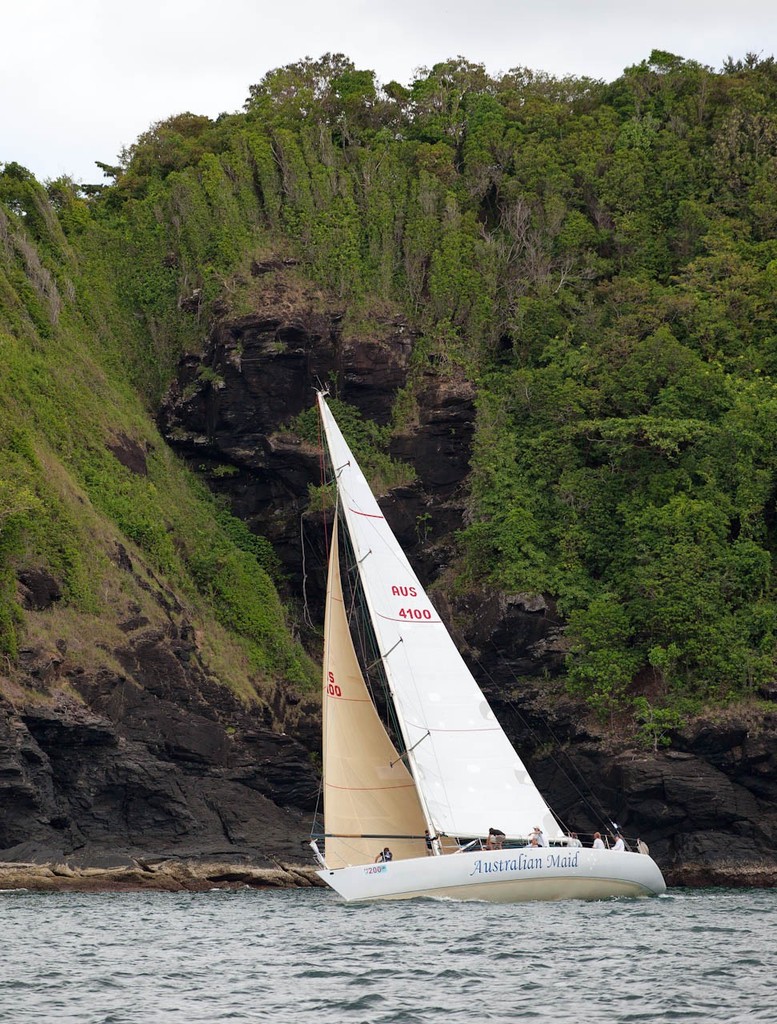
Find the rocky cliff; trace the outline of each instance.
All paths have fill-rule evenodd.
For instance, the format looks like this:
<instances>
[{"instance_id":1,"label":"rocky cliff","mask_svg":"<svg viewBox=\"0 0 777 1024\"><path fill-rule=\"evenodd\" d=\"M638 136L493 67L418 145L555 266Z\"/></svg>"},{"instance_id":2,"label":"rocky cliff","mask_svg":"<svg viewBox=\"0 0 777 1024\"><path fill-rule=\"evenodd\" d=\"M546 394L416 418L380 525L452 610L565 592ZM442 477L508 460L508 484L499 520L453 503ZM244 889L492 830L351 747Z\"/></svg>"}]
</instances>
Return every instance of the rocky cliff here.
<instances>
[{"instance_id":1,"label":"rocky cliff","mask_svg":"<svg viewBox=\"0 0 777 1024\"><path fill-rule=\"evenodd\" d=\"M298 284L293 270L278 262L253 268L267 280L263 301L248 315L215 321L203 351L185 357L159 417L165 437L252 528L270 539L283 564L289 600L297 606L309 648L316 654L324 578L322 512L309 506L309 486L320 481L320 451L288 428L295 416L312 405L315 385L335 381L339 396L379 423L388 423L398 390L409 387L414 413L391 440L391 454L413 466L415 481L383 496L382 508L463 649L485 692L550 802L570 828L585 834L615 819L628 836L646 839L670 882L694 884L773 884L777 879L777 715L750 713L697 721L673 735L669 749L647 752L605 731L563 690L564 628L549 597L533 594L469 593L452 597L445 576L455 557L454 532L465 523L469 456L476 414L472 384L435 366L411 366L414 332L403 320L385 317L378 335L343 334L343 312ZM30 645L22 656L29 687L16 694L9 685L0 709L0 857L110 863L146 855L249 857L262 863L299 859L317 796L318 713L315 699L290 692L281 680L262 706L245 702L221 685L200 656L198 640L179 599L150 580L148 571L117 549L116 562L147 600L124 603L116 623L122 639L111 646L114 669L89 670L64 644ZM20 595L32 618L50 615L58 597L54 580L20 579Z\"/></svg>"},{"instance_id":2,"label":"rocky cliff","mask_svg":"<svg viewBox=\"0 0 777 1024\"><path fill-rule=\"evenodd\" d=\"M301 816L315 807L317 777L308 755L312 740L296 718L315 720L316 705L282 689L266 705L241 700L206 669L195 632L173 593L148 584L146 573L122 549L116 553L130 589L140 579L152 593L147 607L130 599L115 629L123 639L110 645L111 669L85 666L83 652L62 642L31 642L22 652L18 683L3 679L0 718L0 860L62 861L89 866L117 865L142 855L247 858L266 866L297 856L306 825ZM55 621L56 582L39 573L34 581L35 605L28 609L32 636L39 620ZM286 725L307 741L307 747L283 731Z\"/></svg>"}]
</instances>

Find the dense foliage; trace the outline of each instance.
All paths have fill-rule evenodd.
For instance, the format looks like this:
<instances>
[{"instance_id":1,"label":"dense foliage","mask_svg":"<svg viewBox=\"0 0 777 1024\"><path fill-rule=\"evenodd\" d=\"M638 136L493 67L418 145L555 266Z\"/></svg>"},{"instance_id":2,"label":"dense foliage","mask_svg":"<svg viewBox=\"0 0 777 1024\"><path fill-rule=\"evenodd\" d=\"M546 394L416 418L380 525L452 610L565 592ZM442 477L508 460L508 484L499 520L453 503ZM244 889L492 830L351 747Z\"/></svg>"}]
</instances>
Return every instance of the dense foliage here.
<instances>
[{"instance_id":1,"label":"dense foliage","mask_svg":"<svg viewBox=\"0 0 777 1024\"><path fill-rule=\"evenodd\" d=\"M643 722L661 721L661 709L746 694L774 677L777 604L774 573L777 466L777 65L772 58L729 61L720 72L658 50L610 84L513 70L496 78L461 58L422 71L410 85L384 85L339 54L274 70L251 88L244 113L212 121L188 113L151 127L108 173L111 185L80 189L65 181L48 183L49 202L16 165L5 165L0 193L15 238L26 238L0 282L6 346L27 344L40 363L31 377L44 392L55 297L66 295L70 259L90 283L79 296L81 319L100 341L100 365L131 367L133 385L154 403L182 346L195 342L198 325L179 314L179 300L197 287L204 311L227 292L240 303L239 274L258 251L292 251L361 325L387 304L401 307L421 331L416 365L470 374L479 394L469 525L461 538L462 577L552 594L570 624L569 683L604 711L634 699ZM42 498L24 464L17 430L6 451L0 544L9 552ZM102 321L103 299L111 289L126 318L120 337ZM161 562L172 557L162 537L121 522ZM81 468L79 479L117 522L121 515ZM47 437L54 448L73 443L52 419Z\"/></svg>"}]
</instances>

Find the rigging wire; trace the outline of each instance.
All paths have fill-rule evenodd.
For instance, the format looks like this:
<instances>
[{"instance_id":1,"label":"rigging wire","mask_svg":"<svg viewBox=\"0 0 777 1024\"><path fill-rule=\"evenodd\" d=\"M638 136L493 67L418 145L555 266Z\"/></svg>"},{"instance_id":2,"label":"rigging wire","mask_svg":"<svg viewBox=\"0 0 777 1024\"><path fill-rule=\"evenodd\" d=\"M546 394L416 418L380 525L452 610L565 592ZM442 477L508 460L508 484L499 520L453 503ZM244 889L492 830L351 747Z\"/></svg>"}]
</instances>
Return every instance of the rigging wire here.
<instances>
[{"instance_id":1,"label":"rigging wire","mask_svg":"<svg viewBox=\"0 0 777 1024\"><path fill-rule=\"evenodd\" d=\"M321 507L324 531L324 544L325 560L329 548L328 529L326 513L326 488L327 484L326 461L326 452L320 408L317 402L317 434L319 457L319 474L321 497ZM307 590L307 583L308 577L306 565L306 556L304 526L304 510L300 515L300 543L302 559L303 618L305 622L314 632L317 628L310 614ZM319 387L314 390L318 391L324 389Z\"/></svg>"},{"instance_id":2,"label":"rigging wire","mask_svg":"<svg viewBox=\"0 0 777 1024\"><path fill-rule=\"evenodd\" d=\"M300 544L302 559L302 578L303 600L303 619L312 631L316 631L316 627L312 620L310 613L307 592L307 580L306 557L304 527L304 511L300 515Z\"/></svg>"},{"instance_id":3,"label":"rigging wire","mask_svg":"<svg viewBox=\"0 0 777 1024\"><path fill-rule=\"evenodd\" d=\"M320 406L317 401L318 418L317 416L318 438L321 491L322 514L324 527L324 532L325 550L329 551L329 544L326 513L326 469L325 444L323 434L323 422L321 414Z\"/></svg>"},{"instance_id":4,"label":"rigging wire","mask_svg":"<svg viewBox=\"0 0 777 1024\"><path fill-rule=\"evenodd\" d=\"M324 526L325 553L329 553L329 546L325 502L326 466L325 453L322 430L322 418L320 412L320 407L317 402L318 415L317 419L318 429L319 460L322 502L322 515ZM323 801L324 772L322 766L313 818L311 824L311 839L313 839L317 827L319 811ZM303 579L305 610L305 614L311 628L315 628L310 618L308 611L306 584L307 577L305 560L303 522L301 516L300 521L303 563ZM321 832L324 832L324 825L321 825ZM337 505L334 513L337 515ZM322 706L322 719L323 717L323 704ZM325 556L325 561L329 560Z\"/></svg>"}]
</instances>

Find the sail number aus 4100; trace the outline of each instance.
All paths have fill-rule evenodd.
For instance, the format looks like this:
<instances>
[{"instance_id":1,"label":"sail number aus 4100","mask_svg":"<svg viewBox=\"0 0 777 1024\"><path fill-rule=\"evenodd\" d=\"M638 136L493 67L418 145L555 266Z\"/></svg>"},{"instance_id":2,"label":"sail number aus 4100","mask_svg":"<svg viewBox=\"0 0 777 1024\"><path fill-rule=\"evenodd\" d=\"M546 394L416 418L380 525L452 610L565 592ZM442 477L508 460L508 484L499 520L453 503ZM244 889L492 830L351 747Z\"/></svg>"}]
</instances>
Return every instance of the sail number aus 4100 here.
<instances>
[{"instance_id":1,"label":"sail number aus 4100","mask_svg":"<svg viewBox=\"0 0 777 1024\"><path fill-rule=\"evenodd\" d=\"M403 608L399 610L398 614L400 618L408 620L431 620L432 614L429 609L407 608Z\"/></svg>"}]
</instances>

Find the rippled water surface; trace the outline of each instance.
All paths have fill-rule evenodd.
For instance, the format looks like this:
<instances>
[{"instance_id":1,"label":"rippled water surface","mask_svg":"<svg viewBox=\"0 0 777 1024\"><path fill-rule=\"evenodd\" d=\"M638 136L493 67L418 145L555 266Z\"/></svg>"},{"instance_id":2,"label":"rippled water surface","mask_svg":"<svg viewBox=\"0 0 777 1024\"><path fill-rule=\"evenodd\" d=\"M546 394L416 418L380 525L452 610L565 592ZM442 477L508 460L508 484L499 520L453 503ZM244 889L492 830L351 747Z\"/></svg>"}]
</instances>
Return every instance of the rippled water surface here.
<instances>
[{"instance_id":1,"label":"rippled water surface","mask_svg":"<svg viewBox=\"0 0 777 1024\"><path fill-rule=\"evenodd\" d=\"M527 904L515 906L429 901L347 906L325 890L248 891L193 894L0 894L0 1021L10 1024L171 1024L175 1022L255 1022L335 1024L460 1024L474 1022L687 1022L776 1022L777 1004L774 985L777 962L777 891L740 890L673 891L661 899Z\"/></svg>"}]
</instances>

